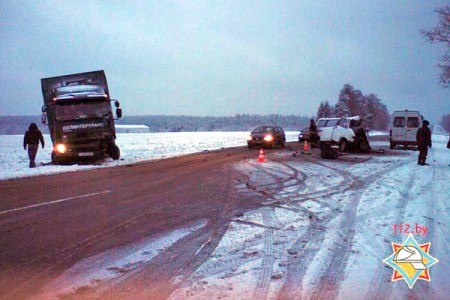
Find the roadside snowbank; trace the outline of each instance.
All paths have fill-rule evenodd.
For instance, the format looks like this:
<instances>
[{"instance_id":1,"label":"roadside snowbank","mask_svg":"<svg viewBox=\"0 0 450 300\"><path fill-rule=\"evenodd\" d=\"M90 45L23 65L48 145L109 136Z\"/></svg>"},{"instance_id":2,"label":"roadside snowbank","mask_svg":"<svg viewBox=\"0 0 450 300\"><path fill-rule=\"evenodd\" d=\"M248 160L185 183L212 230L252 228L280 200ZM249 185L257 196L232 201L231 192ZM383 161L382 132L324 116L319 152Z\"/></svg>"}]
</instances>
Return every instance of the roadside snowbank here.
<instances>
[{"instance_id":1,"label":"roadside snowbank","mask_svg":"<svg viewBox=\"0 0 450 300\"><path fill-rule=\"evenodd\" d=\"M36 160L38 167L33 169L28 168L28 157L27 152L22 149L23 136L19 135L4 135L0 136L0 180L10 179L14 178L58 173L88 169L128 164L146 160L157 159L210 150L215 150L228 147L246 146L246 142L247 132L182 132L180 133L150 133L128 134L118 134L117 143L121 151L121 160L115 161L109 159L100 164L80 165L70 165L58 166L52 165L38 166L42 163L49 163L51 160L51 141L49 135L44 135L46 145L45 149L39 149ZM297 132L286 132L288 142L297 140Z\"/></svg>"}]
</instances>

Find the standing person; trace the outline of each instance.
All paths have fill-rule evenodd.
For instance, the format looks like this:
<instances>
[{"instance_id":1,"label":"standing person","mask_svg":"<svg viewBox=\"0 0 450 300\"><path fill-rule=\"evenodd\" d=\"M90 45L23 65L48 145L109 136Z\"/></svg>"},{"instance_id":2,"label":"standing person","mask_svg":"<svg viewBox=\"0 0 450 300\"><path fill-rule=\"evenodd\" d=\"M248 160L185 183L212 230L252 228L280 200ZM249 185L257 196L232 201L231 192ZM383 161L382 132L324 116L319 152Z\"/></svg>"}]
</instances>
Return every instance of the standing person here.
<instances>
[{"instance_id":1,"label":"standing person","mask_svg":"<svg viewBox=\"0 0 450 300\"><path fill-rule=\"evenodd\" d=\"M429 122L425 120L424 119L422 127L419 128L416 135L416 139L418 146L419 151L418 162L419 165L428 165L426 162L426 157L428 153L428 147L430 148L432 147L431 136L431 132L428 126Z\"/></svg>"},{"instance_id":2,"label":"standing person","mask_svg":"<svg viewBox=\"0 0 450 300\"><path fill-rule=\"evenodd\" d=\"M23 144L24 150L27 150L27 144L28 146L28 155L30 160L29 167L32 168L36 167L35 160L39 145L39 140L41 143L43 149L45 145L42 133L40 131L35 123L31 123L27 132L25 133L24 138Z\"/></svg>"},{"instance_id":3,"label":"standing person","mask_svg":"<svg viewBox=\"0 0 450 300\"><path fill-rule=\"evenodd\" d=\"M317 140L317 127L315 122L314 119L310 119L309 134L309 141L311 145L315 145L315 143Z\"/></svg>"}]
</instances>

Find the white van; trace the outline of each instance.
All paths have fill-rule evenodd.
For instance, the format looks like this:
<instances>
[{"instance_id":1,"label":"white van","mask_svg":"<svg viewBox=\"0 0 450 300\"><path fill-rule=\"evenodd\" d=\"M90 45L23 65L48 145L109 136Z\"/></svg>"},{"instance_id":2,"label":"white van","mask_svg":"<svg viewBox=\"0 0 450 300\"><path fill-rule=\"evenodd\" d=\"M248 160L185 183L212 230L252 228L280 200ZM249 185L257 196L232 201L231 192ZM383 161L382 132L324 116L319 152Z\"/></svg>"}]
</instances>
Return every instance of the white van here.
<instances>
[{"instance_id":1,"label":"white van","mask_svg":"<svg viewBox=\"0 0 450 300\"><path fill-rule=\"evenodd\" d=\"M422 126L423 117L418 110L411 110L405 109L403 110L397 110L393 112L392 121L392 126L390 132L390 149L394 149L397 145L410 146L417 146L416 137L417 130Z\"/></svg>"}]
</instances>

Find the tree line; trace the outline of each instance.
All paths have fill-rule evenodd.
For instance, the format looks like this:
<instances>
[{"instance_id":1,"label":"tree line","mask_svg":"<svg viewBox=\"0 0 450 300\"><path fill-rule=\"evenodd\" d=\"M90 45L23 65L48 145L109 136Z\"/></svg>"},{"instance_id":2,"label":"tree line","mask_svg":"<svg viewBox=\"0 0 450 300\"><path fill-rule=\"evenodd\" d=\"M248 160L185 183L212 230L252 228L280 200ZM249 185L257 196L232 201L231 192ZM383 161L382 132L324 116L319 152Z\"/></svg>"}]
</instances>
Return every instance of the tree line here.
<instances>
[{"instance_id":1,"label":"tree line","mask_svg":"<svg viewBox=\"0 0 450 300\"><path fill-rule=\"evenodd\" d=\"M359 115L360 117L367 118L365 121L364 126L370 129L387 130L390 117L389 113L386 107L378 97L374 94L364 95L361 91L356 89L350 84L345 84L341 90L336 104L332 105L327 101L321 102L318 109L317 114L317 118L328 117L337 117L354 116Z\"/></svg>"}]
</instances>

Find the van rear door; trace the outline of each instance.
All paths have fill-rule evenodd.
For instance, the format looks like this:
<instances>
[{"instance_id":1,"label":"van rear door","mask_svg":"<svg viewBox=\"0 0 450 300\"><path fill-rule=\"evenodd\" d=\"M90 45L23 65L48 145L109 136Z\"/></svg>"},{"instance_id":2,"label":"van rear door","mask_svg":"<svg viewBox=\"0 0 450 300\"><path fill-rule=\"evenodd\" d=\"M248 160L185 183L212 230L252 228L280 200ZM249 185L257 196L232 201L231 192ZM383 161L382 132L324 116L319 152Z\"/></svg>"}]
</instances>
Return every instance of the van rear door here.
<instances>
[{"instance_id":1,"label":"van rear door","mask_svg":"<svg viewBox=\"0 0 450 300\"><path fill-rule=\"evenodd\" d=\"M416 137L417 131L420 126L421 121L420 123L419 116L414 114L412 115L407 115L406 120L406 132L405 139L406 137L406 142L416 142Z\"/></svg>"},{"instance_id":2,"label":"van rear door","mask_svg":"<svg viewBox=\"0 0 450 300\"><path fill-rule=\"evenodd\" d=\"M393 125L392 130L392 140L398 142L403 142L405 141L406 133L406 127L405 129L406 124L406 120L405 116L401 115L394 115Z\"/></svg>"}]
</instances>

